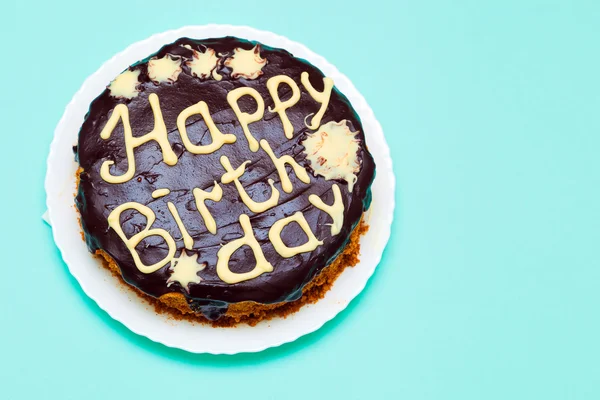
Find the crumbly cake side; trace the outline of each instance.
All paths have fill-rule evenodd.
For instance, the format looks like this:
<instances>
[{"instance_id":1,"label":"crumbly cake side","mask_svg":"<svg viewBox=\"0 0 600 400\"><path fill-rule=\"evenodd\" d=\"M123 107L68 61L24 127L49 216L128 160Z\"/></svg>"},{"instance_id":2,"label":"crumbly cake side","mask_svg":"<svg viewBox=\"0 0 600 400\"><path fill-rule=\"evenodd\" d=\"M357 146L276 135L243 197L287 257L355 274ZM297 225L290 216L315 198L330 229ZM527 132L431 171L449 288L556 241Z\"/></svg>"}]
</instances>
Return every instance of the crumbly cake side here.
<instances>
[{"instance_id":1,"label":"crumbly cake side","mask_svg":"<svg viewBox=\"0 0 600 400\"><path fill-rule=\"evenodd\" d=\"M124 281L117 263L105 252L101 250L96 251L95 256L101 261L103 266L109 269L119 282L135 293L142 299L150 303L158 314L166 314L170 317L177 320L186 320L210 325L214 327L234 327L240 324L246 324L253 326L264 320L270 320L277 317L284 318L298 311L305 305L315 303L324 297L336 280L347 267L353 267L359 262L360 244L360 237L366 233L369 227L362 220L352 233L349 241L343 252L328 266L321 271L310 283L303 288L301 298L291 302L284 302L273 304L264 304L248 301L230 305L226 314L219 319L214 321L209 320L200 313L196 313L191 309L184 296L178 293L172 293L166 294L157 299L138 290Z\"/></svg>"}]
</instances>

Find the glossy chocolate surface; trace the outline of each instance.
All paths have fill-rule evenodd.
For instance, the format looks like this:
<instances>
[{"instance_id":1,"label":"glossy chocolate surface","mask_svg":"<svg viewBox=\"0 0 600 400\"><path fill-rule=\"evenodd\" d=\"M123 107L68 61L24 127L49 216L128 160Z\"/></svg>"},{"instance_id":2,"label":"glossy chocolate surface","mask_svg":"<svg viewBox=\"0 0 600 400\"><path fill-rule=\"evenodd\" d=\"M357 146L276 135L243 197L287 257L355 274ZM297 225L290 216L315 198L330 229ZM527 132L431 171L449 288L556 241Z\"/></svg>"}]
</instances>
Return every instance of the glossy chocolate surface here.
<instances>
[{"instance_id":1,"label":"glossy chocolate surface","mask_svg":"<svg viewBox=\"0 0 600 400\"><path fill-rule=\"evenodd\" d=\"M303 154L302 141L309 130L304 123L305 116L318 111L320 104L311 98L300 82L300 73L309 72L311 84L319 91L323 89L323 74L315 67L283 50L262 46L260 55L268 60L259 79L231 79L231 70L221 65L217 71L224 76L221 81L194 77L186 65L175 83L154 84L147 76L147 59L130 67L141 71L139 78L141 93L131 100L113 98L107 89L93 101L80 132L76 156L83 170L76 200L87 244L91 251L101 249L111 255L118 264L126 281L151 296L158 297L169 292L182 292L194 308L213 320L224 312L228 303L247 301L272 303L297 299L303 287L339 254L370 202L370 186L374 177L375 164L366 148L361 122L347 99L334 88L330 102L321 124L346 119L352 131L359 131L361 169L351 194L345 181L329 181L314 175ZM173 202L194 242L193 251L199 254L198 261L207 263L207 267L199 274L202 280L199 284L191 284L189 294L177 283L167 287L170 263L150 275L137 270L129 250L107 222L108 215L117 206L131 200L148 206L157 214L153 227L166 229L177 242L176 258L184 247L182 236L167 206L168 201ZM171 167L164 163L157 143L152 141L135 149L136 170L134 178L122 184L109 184L100 177L100 167L106 159L116 161L110 170L113 175L123 174L127 168L122 123L118 125L108 141L99 136L114 107L121 102L128 105L133 136L140 136L153 130L154 118L147 98L152 92L158 95L170 143L178 157L178 163ZM240 125L226 98L228 92L241 86L249 86L257 90L265 101L264 119L249 125L257 140L266 139L278 157L287 153L310 172L311 184L303 183L287 168L294 190L288 194L282 190L274 164L264 151L251 152ZM249 214L255 235L274 270L247 281L231 284L224 283L216 273L217 252L222 245L243 235L238 219L241 213ZM209 190L225 171L218 160L224 154L235 168L248 159L252 161L240 179L248 194L256 201L266 200L272 192L266 180L273 179L281 194L278 206L258 214L251 212L242 202L234 184L222 184L223 198L218 202L205 202L218 224L216 236L208 232L196 207L192 189L197 188ZM237 140L208 155L196 155L186 151L176 126L177 115L184 109L201 100L206 102L213 119L221 132L236 134ZM302 210L314 234L325 243L311 252L284 259L274 249L268 238L269 229L275 221L298 212ZM274 104L266 86L268 78L283 74L291 76L301 89L301 101L286 111L295 129L293 139L285 138L280 117L267 109ZM200 41L183 38L160 49L156 55L161 57L168 53L190 59L193 52L182 44L204 52L204 46L212 48L224 58L236 48L251 49L256 43L228 37ZM328 204L333 202L332 183L337 183L341 188L345 210L342 232L331 237L329 215L313 206L308 200L309 194L316 194ZM145 264L155 263L166 255L167 246L160 237L150 237L136 247ZM187 131L192 143L204 145L212 141L201 115L194 115L187 120ZM229 266L233 272L250 271L254 265L254 254L245 245L232 255ZM128 237L144 229L147 220L138 213L130 209L122 214L121 224ZM296 223L283 229L282 238L288 246L301 245L307 237ZM246 96L240 100L242 110L251 113L256 109L255 101ZM150 194L159 188L170 188L170 195L155 199ZM291 90L284 83L279 90L282 101L289 98Z\"/></svg>"}]
</instances>

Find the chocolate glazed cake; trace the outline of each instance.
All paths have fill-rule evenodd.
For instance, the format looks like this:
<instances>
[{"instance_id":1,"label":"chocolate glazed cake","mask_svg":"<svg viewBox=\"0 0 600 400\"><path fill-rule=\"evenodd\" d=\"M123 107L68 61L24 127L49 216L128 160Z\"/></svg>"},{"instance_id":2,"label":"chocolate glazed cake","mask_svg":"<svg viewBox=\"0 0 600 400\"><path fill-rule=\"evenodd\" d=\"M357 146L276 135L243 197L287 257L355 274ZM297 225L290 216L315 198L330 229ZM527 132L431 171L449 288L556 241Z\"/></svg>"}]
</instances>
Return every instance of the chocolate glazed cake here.
<instances>
[{"instance_id":1,"label":"chocolate glazed cake","mask_svg":"<svg viewBox=\"0 0 600 400\"><path fill-rule=\"evenodd\" d=\"M360 120L346 97L334 87L334 82L306 61L294 57L287 51L232 37L204 40L180 39L122 72L92 103L80 131L76 157L80 165L76 201L87 246L138 292L158 305L199 320L225 326L243 322L253 324L262 319L285 314L321 297L343 268L356 263L363 211L369 208L375 164L367 148Z\"/></svg>"}]
</instances>

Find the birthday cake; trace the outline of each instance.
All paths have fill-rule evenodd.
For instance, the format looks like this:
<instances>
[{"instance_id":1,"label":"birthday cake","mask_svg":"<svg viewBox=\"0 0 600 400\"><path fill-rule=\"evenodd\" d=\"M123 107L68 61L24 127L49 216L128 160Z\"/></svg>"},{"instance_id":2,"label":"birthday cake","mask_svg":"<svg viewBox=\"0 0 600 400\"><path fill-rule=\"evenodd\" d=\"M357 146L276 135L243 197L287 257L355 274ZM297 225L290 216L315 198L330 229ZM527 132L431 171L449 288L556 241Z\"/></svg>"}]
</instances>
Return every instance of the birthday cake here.
<instances>
[{"instance_id":1,"label":"birthday cake","mask_svg":"<svg viewBox=\"0 0 600 400\"><path fill-rule=\"evenodd\" d=\"M284 50L232 37L201 40L182 38L124 70L91 104L82 126L75 152L79 164L76 203L85 240L90 251L101 259L119 277L160 310L220 326L229 326L244 322L252 325L261 320L285 315L321 298L344 268L358 263L359 237L367 229L362 217L370 204L375 165L367 147L361 121L348 100L318 68Z\"/></svg>"}]
</instances>

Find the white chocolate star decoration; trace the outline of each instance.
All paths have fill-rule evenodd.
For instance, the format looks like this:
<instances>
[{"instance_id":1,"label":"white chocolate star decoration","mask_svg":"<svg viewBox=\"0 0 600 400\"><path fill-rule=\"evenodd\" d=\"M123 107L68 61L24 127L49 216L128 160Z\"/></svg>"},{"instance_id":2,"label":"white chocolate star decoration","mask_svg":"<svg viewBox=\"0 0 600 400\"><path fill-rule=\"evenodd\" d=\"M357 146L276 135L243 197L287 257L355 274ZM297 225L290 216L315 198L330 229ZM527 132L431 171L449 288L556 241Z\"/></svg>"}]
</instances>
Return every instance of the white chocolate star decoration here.
<instances>
[{"instance_id":1,"label":"white chocolate star decoration","mask_svg":"<svg viewBox=\"0 0 600 400\"><path fill-rule=\"evenodd\" d=\"M140 70L132 70L134 71L128 69L115 78L108 86L111 96L118 98L124 98L131 99L139 95L140 90L138 88L139 83L138 78L140 74Z\"/></svg>"},{"instance_id":2,"label":"white chocolate star decoration","mask_svg":"<svg viewBox=\"0 0 600 400\"><path fill-rule=\"evenodd\" d=\"M224 65L232 69L231 77L235 79L241 76L247 79L255 79L263 74L262 69L267 63L267 59L263 59L260 55L261 46L257 44L255 47L249 50L245 50L241 48L235 48L233 55L225 60Z\"/></svg>"},{"instance_id":3,"label":"white chocolate star decoration","mask_svg":"<svg viewBox=\"0 0 600 400\"><path fill-rule=\"evenodd\" d=\"M189 66L193 75L201 79L207 79L211 74L214 79L218 81L222 80L222 76L218 74L217 69L219 59L216 55L214 50L207 47L204 53L194 50L193 50L192 60L185 63Z\"/></svg>"},{"instance_id":4,"label":"white chocolate star decoration","mask_svg":"<svg viewBox=\"0 0 600 400\"><path fill-rule=\"evenodd\" d=\"M171 286L174 282L178 282L182 286L184 290L189 293L189 285L192 283L200 283L202 279L196 274L206 268L206 263L202 263L200 264L197 262L198 254L196 253L190 256L187 255L186 250L182 250L181 254L179 258L173 258L169 270L172 273L167 281L167 287Z\"/></svg>"},{"instance_id":5,"label":"white chocolate star decoration","mask_svg":"<svg viewBox=\"0 0 600 400\"><path fill-rule=\"evenodd\" d=\"M360 168L358 157L359 141L355 137L358 132L351 132L346 123L346 119L339 122L332 121L320 126L318 130L308 134L306 139L301 143L305 148L306 158L309 162L316 175L320 175L324 177L328 180L335 179L344 179L348 184L348 190L351 192L356 181L356 174Z\"/></svg>"},{"instance_id":6,"label":"white chocolate star decoration","mask_svg":"<svg viewBox=\"0 0 600 400\"><path fill-rule=\"evenodd\" d=\"M181 64L181 60L178 58L173 58L168 54L159 59L154 58L148 61L148 75L153 82L159 84L163 82L175 82L182 71Z\"/></svg>"}]
</instances>

